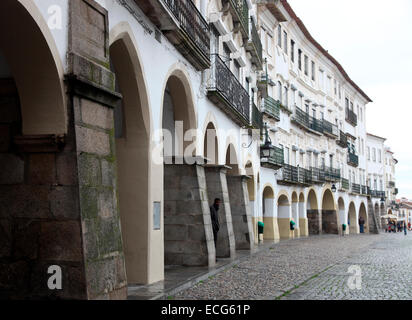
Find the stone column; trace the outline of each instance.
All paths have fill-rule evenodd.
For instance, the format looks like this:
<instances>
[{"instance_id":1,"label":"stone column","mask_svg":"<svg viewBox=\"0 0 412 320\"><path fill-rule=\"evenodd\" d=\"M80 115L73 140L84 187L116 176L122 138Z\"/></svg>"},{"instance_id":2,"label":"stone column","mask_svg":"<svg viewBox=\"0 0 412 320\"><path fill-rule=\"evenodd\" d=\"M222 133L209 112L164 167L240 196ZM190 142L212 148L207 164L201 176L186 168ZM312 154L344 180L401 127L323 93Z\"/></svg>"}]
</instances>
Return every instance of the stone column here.
<instances>
[{"instance_id":1,"label":"stone column","mask_svg":"<svg viewBox=\"0 0 412 320\"><path fill-rule=\"evenodd\" d=\"M322 233L327 234L341 234L341 230L342 230L341 226L339 226L339 221L336 210L322 210Z\"/></svg>"},{"instance_id":2,"label":"stone column","mask_svg":"<svg viewBox=\"0 0 412 320\"><path fill-rule=\"evenodd\" d=\"M222 200L221 206L219 212L220 229L218 235L217 247L216 252L216 256L221 258L228 257L235 258L235 241L233 229L232 218L227 180L226 176L227 170L227 166L212 166L212 165L205 168L207 188L209 203L209 205L213 205L214 199L218 198Z\"/></svg>"},{"instance_id":3,"label":"stone column","mask_svg":"<svg viewBox=\"0 0 412 320\"><path fill-rule=\"evenodd\" d=\"M322 218L320 213L319 210L315 210L311 209L312 210L307 210L308 227L310 236L311 235L320 235L322 232Z\"/></svg>"},{"instance_id":4,"label":"stone column","mask_svg":"<svg viewBox=\"0 0 412 320\"><path fill-rule=\"evenodd\" d=\"M87 287L87 298L92 299L123 299L127 297L127 284L118 206L116 179L116 167L113 111L121 96L115 92L115 75L108 69L110 64L109 49L109 27L107 11L96 2L92 0L71 0L69 4L70 11L68 69L67 82L69 86L70 100L74 113L73 117L79 194L81 230Z\"/></svg>"},{"instance_id":5,"label":"stone column","mask_svg":"<svg viewBox=\"0 0 412 320\"><path fill-rule=\"evenodd\" d=\"M299 223L300 235L301 237L305 237L309 236L309 232L308 221L307 217L305 215L305 203L303 202L299 202L298 206L299 214Z\"/></svg>"},{"instance_id":6,"label":"stone column","mask_svg":"<svg viewBox=\"0 0 412 320\"><path fill-rule=\"evenodd\" d=\"M192 165L184 164L172 164L165 165L164 176L164 221L165 265L206 266L213 267L216 262L216 254L214 243L206 181L205 171L203 166L196 164Z\"/></svg>"},{"instance_id":7,"label":"stone column","mask_svg":"<svg viewBox=\"0 0 412 320\"><path fill-rule=\"evenodd\" d=\"M236 247L237 250L252 250L254 247L254 233L252 223L252 219L250 211L249 196L247 182L248 177L244 176L227 176L227 180L229 193L230 203Z\"/></svg>"},{"instance_id":8,"label":"stone column","mask_svg":"<svg viewBox=\"0 0 412 320\"><path fill-rule=\"evenodd\" d=\"M368 197L368 213L367 211L369 225L368 226L368 232L370 233L379 234L379 225L378 218L379 214L374 212L374 207L370 197Z\"/></svg>"}]
</instances>

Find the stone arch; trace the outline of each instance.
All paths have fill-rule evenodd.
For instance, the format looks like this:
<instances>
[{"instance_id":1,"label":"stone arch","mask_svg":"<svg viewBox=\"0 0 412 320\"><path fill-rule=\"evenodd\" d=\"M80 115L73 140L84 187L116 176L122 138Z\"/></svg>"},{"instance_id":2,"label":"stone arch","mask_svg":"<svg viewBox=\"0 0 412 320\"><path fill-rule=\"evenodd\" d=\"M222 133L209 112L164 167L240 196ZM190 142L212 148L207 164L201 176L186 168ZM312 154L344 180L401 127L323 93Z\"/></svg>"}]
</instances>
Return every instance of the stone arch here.
<instances>
[{"instance_id":1,"label":"stone arch","mask_svg":"<svg viewBox=\"0 0 412 320\"><path fill-rule=\"evenodd\" d=\"M151 125L147 91L142 73L142 69L136 45L133 40L133 35L125 28L118 27L111 35L110 55L112 68L117 80L117 89L123 96L122 103L116 107L115 112L116 157L117 165L117 179L122 236L126 267L127 281L132 284L141 283L145 284L150 282L149 275L149 234L151 229L150 224L151 211L150 198L151 182L150 147ZM163 261L161 252L157 260Z\"/></svg>"},{"instance_id":2,"label":"stone arch","mask_svg":"<svg viewBox=\"0 0 412 320\"><path fill-rule=\"evenodd\" d=\"M181 64L175 64L167 74L165 83L163 87L162 111L161 116L161 127L163 130L165 142L164 145L164 154L166 158L171 157L195 156L197 153L197 130L197 118L194 100L194 95L191 83L190 77Z\"/></svg>"},{"instance_id":3,"label":"stone arch","mask_svg":"<svg viewBox=\"0 0 412 320\"><path fill-rule=\"evenodd\" d=\"M204 157L208 159L208 164L213 165L218 165L219 163L219 141L218 136L217 129L214 123L210 121L206 128L204 133L204 137L203 150Z\"/></svg>"},{"instance_id":4,"label":"stone arch","mask_svg":"<svg viewBox=\"0 0 412 320\"><path fill-rule=\"evenodd\" d=\"M348 220L349 230L350 234L358 234L359 232L358 224L357 219L356 209L354 201L349 204L348 213Z\"/></svg>"},{"instance_id":5,"label":"stone arch","mask_svg":"<svg viewBox=\"0 0 412 320\"><path fill-rule=\"evenodd\" d=\"M341 197L339 197L337 205L340 224L344 224L347 225L346 212L345 203L343 198ZM344 233L348 234L349 232L349 228L347 227L345 232ZM343 233L343 230L342 231Z\"/></svg>"},{"instance_id":6,"label":"stone arch","mask_svg":"<svg viewBox=\"0 0 412 320\"><path fill-rule=\"evenodd\" d=\"M317 195L316 196L316 191L312 188L310 188L308 192L306 204L307 208L307 213L308 225L309 235L317 235L321 234L322 229L320 228L322 227L321 220L321 215L319 211Z\"/></svg>"},{"instance_id":7,"label":"stone arch","mask_svg":"<svg viewBox=\"0 0 412 320\"><path fill-rule=\"evenodd\" d=\"M326 189L323 193L322 200L322 232L328 234L340 234L341 226L339 226L339 220L338 215L336 210L336 206L333 194L330 189Z\"/></svg>"},{"instance_id":8,"label":"stone arch","mask_svg":"<svg viewBox=\"0 0 412 320\"><path fill-rule=\"evenodd\" d=\"M265 240L279 240L279 233L277 219L275 216L275 194L273 186L269 184L266 184L263 189L262 198L262 211L264 226L264 234L263 236Z\"/></svg>"},{"instance_id":9,"label":"stone arch","mask_svg":"<svg viewBox=\"0 0 412 320\"><path fill-rule=\"evenodd\" d=\"M280 239L289 239L293 238L294 233L290 227L290 223L292 216L291 207L291 203L287 192L283 191L279 193L277 200L277 208L278 212L277 217Z\"/></svg>"},{"instance_id":10,"label":"stone arch","mask_svg":"<svg viewBox=\"0 0 412 320\"><path fill-rule=\"evenodd\" d=\"M67 133L67 119L64 88L64 69L57 48L50 30L35 3L29 0L2 0L0 4L0 60L4 58L10 70L10 75L6 84L17 87L22 120L20 133L24 135L62 135Z\"/></svg>"},{"instance_id":11,"label":"stone arch","mask_svg":"<svg viewBox=\"0 0 412 320\"><path fill-rule=\"evenodd\" d=\"M305 236L303 237L309 236L308 222L306 210L305 196L303 192L302 191L299 195L298 209L299 223L299 228L300 236Z\"/></svg>"},{"instance_id":12,"label":"stone arch","mask_svg":"<svg viewBox=\"0 0 412 320\"><path fill-rule=\"evenodd\" d=\"M239 175L241 174L240 169L240 164L239 160L238 153L235 147L231 142L227 147L226 152L225 160L225 164L230 167L232 168L228 170L228 175Z\"/></svg>"},{"instance_id":13,"label":"stone arch","mask_svg":"<svg viewBox=\"0 0 412 320\"><path fill-rule=\"evenodd\" d=\"M358 220L362 217L363 218L365 222L364 227L364 231L363 233L369 233L369 224L367 211L366 206L364 203L365 202L361 202L359 209L359 213L358 215L359 219ZM362 229L360 227L360 231L362 234ZM358 223L360 222L358 221L357 221Z\"/></svg>"}]
</instances>

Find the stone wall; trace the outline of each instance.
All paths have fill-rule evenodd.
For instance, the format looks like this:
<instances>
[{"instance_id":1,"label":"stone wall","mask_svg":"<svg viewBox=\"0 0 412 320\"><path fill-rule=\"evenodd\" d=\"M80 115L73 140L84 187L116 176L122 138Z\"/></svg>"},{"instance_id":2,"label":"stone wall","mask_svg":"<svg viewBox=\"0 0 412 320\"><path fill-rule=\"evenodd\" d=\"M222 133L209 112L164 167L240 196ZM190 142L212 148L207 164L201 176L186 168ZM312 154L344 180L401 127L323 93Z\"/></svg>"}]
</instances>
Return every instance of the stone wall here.
<instances>
[{"instance_id":1,"label":"stone wall","mask_svg":"<svg viewBox=\"0 0 412 320\"><path fill-rule=\"evenodd\" d=\"M337 214L336 210L322 210L322 233L327 234L340 234L341 227L338 223L339 220Z\"/></svg>"},{"instance_id":2,"label":"stone wall","mask_svg":"<svg viewBox=\"0 0 412 320\"><path fill-rule=\"evenodd\" d=\"M216 261L214 242L206 183L204 167L198 165L175 164L164 166L164 217L165 265L204 266L214 266Z\"/></svg>"},{"instance_id":3,"label":"stone wall","mask_svg":"<svg viewBox=\"0 0 412 320\"><path fill-rule=\"evenodd\" d=\"M321 216L319 211L317 210L307 210L308 226L309 231L309 235L319 235L322 233L322 229Z\"/></svg>"}]
</instances>

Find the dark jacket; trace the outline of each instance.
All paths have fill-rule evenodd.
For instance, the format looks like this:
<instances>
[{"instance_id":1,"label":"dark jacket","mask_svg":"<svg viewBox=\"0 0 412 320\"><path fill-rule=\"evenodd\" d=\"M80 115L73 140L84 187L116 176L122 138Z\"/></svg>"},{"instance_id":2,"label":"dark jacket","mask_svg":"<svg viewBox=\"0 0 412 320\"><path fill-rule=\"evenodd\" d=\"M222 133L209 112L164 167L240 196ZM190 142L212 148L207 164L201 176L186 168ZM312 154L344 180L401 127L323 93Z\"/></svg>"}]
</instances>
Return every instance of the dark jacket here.
<instances>
[{"instance_id":1,"label":"dark jacket","mask_svg":"<svg viewBox=\"0 0 412 320\"><path fill-rule=\"evenodd\" d=\"M220 228L218 212L213 204L210 208L213 231L216 232L218 232Z\"/></svg>"}]
</instances>

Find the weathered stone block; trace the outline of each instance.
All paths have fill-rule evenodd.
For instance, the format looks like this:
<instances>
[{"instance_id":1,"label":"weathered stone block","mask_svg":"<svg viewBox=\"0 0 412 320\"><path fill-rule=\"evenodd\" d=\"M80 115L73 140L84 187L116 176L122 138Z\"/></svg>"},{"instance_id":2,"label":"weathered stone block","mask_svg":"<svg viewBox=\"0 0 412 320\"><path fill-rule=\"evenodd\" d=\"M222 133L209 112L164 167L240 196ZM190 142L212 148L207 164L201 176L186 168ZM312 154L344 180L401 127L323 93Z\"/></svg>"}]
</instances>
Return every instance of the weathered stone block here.
<instances>
[{"instance_id":1,"label":"weathered stone block","mask_svg":"<svg viewBox=\"0 0 412 320\"><path fill-rule=\"evenodd\" d=\"M102 219L100 218L96 220L96 228L98 235L99 248L99 252L100 256L104 256L105 254L109 254L113 252L122 251L122 240L120 230L120 226L117 220L111 219Z\"/></svg>"},{"instance_id":2,"label":"weathered stone block","mask_svg":"<svg viewBox=\"0 0 412 320\"><path fill-rule=\"evenodd\" d=\"M98 233L95 226L95 220L85 219L87 220L83 220L82 224L83 228L83 246L84 254L86 261L91 261L96 260L99 256L99 252Z\"/></svg>"},{"instance_id":3,"label":"weathered stone block","mask_svg":"<svg viewBox=\"0 0 412 320\"><path fill-rule=\"evenodd\" d=\"M83 254L82 250L81 231L80 224L76 221L64 221L60 222L41 222L40 249L40 258L44 260L71 261L82 261Z\"/></svg>"},{"instance_id":4,"label":"weathered stone block","mask_svg":"<svg viewBox=\"0 0 412 320\"><path fill-rule=\"evenodd\" d=\"M59 185L68 185L66 186L76 185L78 181L77 162L77 158L76 154L64 153L60 153L56 155L57 181Z\"/></svg>"},{"instance_id":5,"label":"weathered stone block","mask_svg":"<svg viewBox=\"0 0 412 320\"><path fill-rule=\"evenodd\" d=\"M81 107L82 121L87 124L102 128L103 129L109 130L113 128L114 124L113 109L106 107L96 103L89 100L82 100Z\"/></svg>"},{"instance_id":6,"label":"weathered stone block","mask_svg":"<svg viewBox=\"0 0 412 320\"><path fill-rule=\"evenodd\" d=\"M24 161L17 156L12 154L2 153L0 156L0 184L18 184L24 182Z\"/></svg>"},{"instance_id":7,"label":"weathered stone block","mask_svg":"<svg viewBox=\"0 0 412 320\"><path fill-rule=\"evenodd\" d=\"M99 186L101 183L101 173L100 164L100 160L91 155L84 154L80 154L78 158L79 177L79 181L80 185L89 186Z\"/></svg>"},{"instance_id":8,"label":"weathered stone block","mask_svg":"<svg viewBox=\"0 0 412 320\"><path fill-rule=\"evenodd\" d=\"M78 151L83 152L100 155L101 156L108 156L111 152L109 136L107 133L79 126L76 126L76 131L77 145Z\"/></svg>"},{"instance_id":9,"label":"weathered stone block","mask_svg":"<svg viewBox=\"0 0 412 320\"><path fill-rule=\"evenodd\" d=\"M48 185L56 183L56 171L55 154L31 154L29 162L29 183L36 185Z\"/></svg>"},{"instance_id":10,"label":"weathered stone block","mask_svg":"<svg viewBox=\"0 0 412 320\"><path fill-rule=\"evenodd\" d=\"M165 220L164 240L169 241L184 241L188 239L188 227L185 225L167 225Z\"/></svg>"},{"instance_id":11,"label":"weathered stone block","mask_svg":"<svg viewBox=\"0 0 412 320\"><path fill-rule=\"evenodd\" d=\"M114 216L115 210L115 195L113 190L111 189L105 189L107 190L102 190L99 195L98 208L99 206L99 216L104 219L112 218Z\"/></svg>"},{"instance_id":12,"label":"weathered stone block","mask_svg":"<svg viewBox=\"0 0 412 320\"><path fill-rule=\"evenodd\" d=\"M81 214L83 219L92 219L97 218L99 209L98 204L98 191L96 188L84 187L80 187L80 200Z\"/></svg>"},{"instance_id":13,"label":"weathered stone block","mask_svg":"<svg viewBox=\"0 0 412 320\"><path fill-rule=\"evenodd\" d=\"M38 258L38 252L39 248L38 246L41 229L40 222L31 220L23 219L16 219L14 225L13 240L14 238L13 255L14 259L18 260L20 259L29 260L33 260Z\"/></svg>"},{"instance_id":14,"label":"weathered stone block","mask_svg":"<svg viewBox=\"0 0 412 320\"><path fill-rule=\"evenodd\" d=\"M12 248L12 227L11 220L9 219L1 219L0 222L0 244L1 242L0 251L0 259L3 258L7 258L11 256Z\"/></svg>"},{"instance_id":15,"label":"weathered stone block","mask_svg":"<svg viewBox=\"0 0 412 320\"><path fill-rule=\"evenodd\" d=\"M50 194L50 206L51 214L57 219L78 219L80 215L79 208L79 201L77 189L76 187L54 187Z\"/></svg>"}]
</instances>

